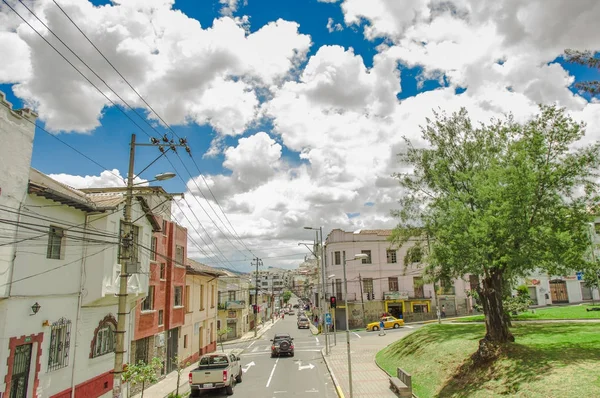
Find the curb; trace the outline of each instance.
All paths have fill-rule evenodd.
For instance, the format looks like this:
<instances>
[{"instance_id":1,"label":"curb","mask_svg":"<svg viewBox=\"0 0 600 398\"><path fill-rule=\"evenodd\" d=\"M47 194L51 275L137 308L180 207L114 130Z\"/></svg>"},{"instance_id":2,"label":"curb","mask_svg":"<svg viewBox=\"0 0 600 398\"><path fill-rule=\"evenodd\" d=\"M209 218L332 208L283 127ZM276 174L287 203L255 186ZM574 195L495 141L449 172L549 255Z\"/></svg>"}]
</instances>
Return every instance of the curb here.
<instances>
[{"instance_id":1,"label":"curb","mask_svg":"<svg viewBox=\"0 0 600 398\"><path fill-rule=\"evenodd\" d=\"M246 339L241 339L228 340L218 344L226 345L230 345L242 343L257 340L261 338L264 333L272 327L280 320L278 318L275 322L271 323L267 326L262 326L257 332L257 336Z\"/></svg>"},{"instance_id":2,"label":"curb","mask_svg":"<svg viewBox=\"0 0 600 398\"><path fill-rule=\"evenodd\" d=\"M325 348L324 347L321 351L322 356L330 375L333 381L337 393L339 398L345 398L345 396L342 390L341 386L334 373L324 353Z\"/></svg>"}]
</instances>

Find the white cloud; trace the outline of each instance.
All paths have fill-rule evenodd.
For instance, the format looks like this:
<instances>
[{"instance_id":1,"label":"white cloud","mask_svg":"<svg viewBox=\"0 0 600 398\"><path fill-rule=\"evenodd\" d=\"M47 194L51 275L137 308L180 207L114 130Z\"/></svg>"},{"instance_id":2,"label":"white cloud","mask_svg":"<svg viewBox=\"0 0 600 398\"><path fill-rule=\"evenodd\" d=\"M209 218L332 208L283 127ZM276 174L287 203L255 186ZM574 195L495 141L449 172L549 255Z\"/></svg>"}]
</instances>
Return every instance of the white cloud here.
<instances>
[{"instance_id":1,"label":"white cloud","mask_svg":"<svg viewBox=\"0 0 600 398\"><path fill-rule=\"evenodd\" d=\"M123 1L95 8L88 1L70 0L60 4L120 71L168 123L179 124L193 122L210 124L221 134L240 134L255 117L257 101L254 88L278 84L305 56L311 44L310 37L299 33L298 23L281 20L271 22L252 33L247 32L248 19L223 17L214 21L213 26L204 30L197 21L172 8L173 1ZM14 84L14 93L37 110L49 129L82 132L90 131L97 127L104 107L112 105L74 70L27 26L11 20L0 27L0 43L16 29L19 40L12 40L13 46L0 52L12 60L1 67L3 81ZM33 11L116 91L132 106L145 108L144 104L89 44L52 2L35 2ZM119 99L45 30L41 29L41 33L51 42L112 100L119 103ZM215 97L210 101L205 100L208 95Z\"/></svg>"},{"instance_id":2,"label":"white cloud","mask_svg":"<svg viewBox=\"0 0 600 398\"><path fill-rule=\"evenodd\" d=\"M69 186L78 189L91 188L120 187L126 187L126 177L122 177L118 169L114 169L102 171L99 176L93 176L87 175L85 176L71 175L63 173L57 174L48 174L49 177ZM146 181L137 177L134 178L134 183L140 186L148 185Z\"/></svg>"},{"instance_id":3,"label":"white cloud","mask_svg":"<svg viewBox=\"0 0 600 398\"><path fill-rule=\"evenodd\" d=\"M335 31L341 31L343 30L343 26L339 23L334 23L333 17L332 19L331 16L328 20L326 27L330 33L334 32Z\"/></svg>"},{"instance_id":4,"label":"white cloud","mask_svg":"<svg viewBox=\"0 0 600 398\"><path fill-rule=\"evenodd\" d=\"M238 4L239 0L219 0L219 3L223 5L222 9L221 10L221 14L224 15L230 16L237 11L238 7Z\"/></svg>"}]
</instances>

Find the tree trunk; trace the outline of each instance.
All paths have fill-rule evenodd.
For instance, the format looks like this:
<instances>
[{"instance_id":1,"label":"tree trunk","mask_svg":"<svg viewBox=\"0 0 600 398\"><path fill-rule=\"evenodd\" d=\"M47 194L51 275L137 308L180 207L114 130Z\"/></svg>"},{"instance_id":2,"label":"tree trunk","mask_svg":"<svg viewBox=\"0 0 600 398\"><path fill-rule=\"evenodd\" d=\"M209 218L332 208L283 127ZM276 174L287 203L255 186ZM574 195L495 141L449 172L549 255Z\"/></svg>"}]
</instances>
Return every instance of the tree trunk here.
<instances>
[{"instance_id":1,"label":"tree trunk","mask_svg":"<svg viewBox=\"0 0 600 398\"><path fill-rule=\"evenodd\" d=\"M179 367L182 365L178 364L178 366L177 373L178 371L177 379L176 396L177 397L179 397L179 392L180 378L182 369Z\"/></svg>"},{"instance_id":2,"label":"tree trunk","mask_svg":"<svg viewBox=\"0 0 600 398\"><path fill-rule=\"evenodd\" d=\"M490 272L489 276L483 279L481 285L477 290L483 309L485 317L486 335L479 343L479 349L475 356L474 360L489 360L494 358L498 352L499 345L510 342L514 342L514 337L509 329L510 321L504 310L502 301L503 291L503 273L499 270L495 269Z\"/></svg>"},{"instance_id":3,"label":"tree trunk","mask_svg":"<svg viewBox=\"0 0 600 398\"><path fill-rule=\"evenodd\" d=\"M142 387L141 394L141 398L143 398L144 394L145 385L145 381L142 381Z\"/></svg>"}]
</instances>

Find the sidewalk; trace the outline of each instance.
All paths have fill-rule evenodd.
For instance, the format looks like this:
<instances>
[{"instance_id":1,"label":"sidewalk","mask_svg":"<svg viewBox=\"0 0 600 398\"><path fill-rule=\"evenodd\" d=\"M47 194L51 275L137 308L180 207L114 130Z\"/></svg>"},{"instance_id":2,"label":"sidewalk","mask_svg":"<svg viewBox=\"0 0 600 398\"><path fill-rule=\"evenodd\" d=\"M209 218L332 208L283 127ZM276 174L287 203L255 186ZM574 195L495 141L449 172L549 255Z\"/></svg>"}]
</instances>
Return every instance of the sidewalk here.
<instances>
[{"instance_id":1,"label":"sidewalk","mask_svg":"<svg viewBox=\"0 0 600 398\"><path fill-rule=\"evenodd\" d=\"M145 389L144 394L144 398L163 398L176 391L177 383L177 372L174 371L170 373L163 379L157 383ZM197 362L182 370L181 374L179 394L182 395L190 391L188 380L188 373L197 367ZM255 340L254 331L246 332L241 338L225 341L223 343L224 348L228 349L224 346ZM280 319L276 319L274 323L269 321L265 324L259 325L256 338L259 338L275 324ZM132 396L132 398L141 398L141 393ZM217 343L217 351L220 350L221 343Z\"/></svg>"},{"instance_id":2,"label":"sidewalk","mask_svg":"<svg viewBox=\"0 0 600 398\"><path fill-rule=\"evenodd\" d=\"M390 333L383 336L378 336L356 339L351 341L351 350L353 389L353 396L357 398L377 397L382 398L397 398L396 394L390 390L389 375L377 366L375 359L377 352L399 339L397 333ZM346 339L343 334L337 336L337 346L332 346L328 357L324 355L324 349L322 352L325 362L334 382L339 398L350 397L348 377L348 363Z\"/></svg>"}]
</instances>

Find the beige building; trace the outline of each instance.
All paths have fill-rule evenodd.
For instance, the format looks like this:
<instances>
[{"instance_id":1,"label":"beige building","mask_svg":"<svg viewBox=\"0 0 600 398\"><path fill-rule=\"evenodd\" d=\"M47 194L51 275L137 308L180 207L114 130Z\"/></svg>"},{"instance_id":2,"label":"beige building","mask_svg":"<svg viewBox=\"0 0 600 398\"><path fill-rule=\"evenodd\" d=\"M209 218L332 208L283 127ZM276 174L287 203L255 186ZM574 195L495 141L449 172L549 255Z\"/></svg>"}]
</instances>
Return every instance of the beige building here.
<instances>
[{"instance_id":1,"label":"beige building","mask_svg":"<svg viewBox=\"0 0 600 398\"><path fill-rule=\"evenodd\" d=\"M216 351L217 331L216 326L217 322L218 284L218 278L226 273L190 259L186 259L186 279L184 295L185 319L179 339L179 358L187 362L196 362L203 353Z\"/></svg>"},{"instance_id":2,"label":"beige building","mask_svg":"<svg viewBox=\"0 0 600 398\"><path fill-rule=\"evenodd\" d=\"M249 281L247 275L241 275L225 271L226 275L219 277L219 289L217 330L229 330L218 338L222 341L240 337L250 330L250 314L252 314L252 308L249 301Z\"/></svg>"}]
</instances>

